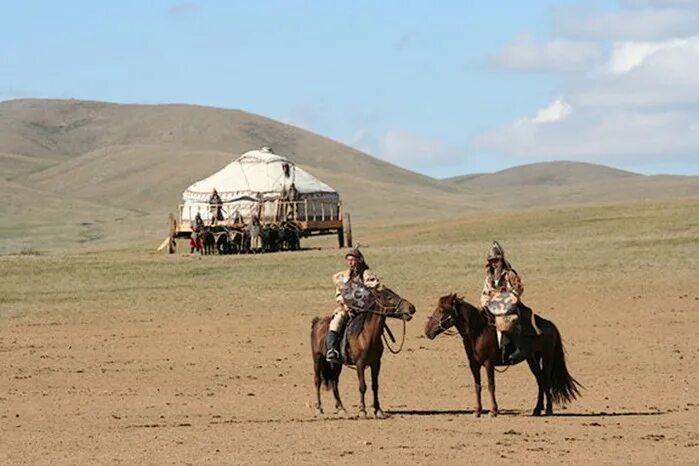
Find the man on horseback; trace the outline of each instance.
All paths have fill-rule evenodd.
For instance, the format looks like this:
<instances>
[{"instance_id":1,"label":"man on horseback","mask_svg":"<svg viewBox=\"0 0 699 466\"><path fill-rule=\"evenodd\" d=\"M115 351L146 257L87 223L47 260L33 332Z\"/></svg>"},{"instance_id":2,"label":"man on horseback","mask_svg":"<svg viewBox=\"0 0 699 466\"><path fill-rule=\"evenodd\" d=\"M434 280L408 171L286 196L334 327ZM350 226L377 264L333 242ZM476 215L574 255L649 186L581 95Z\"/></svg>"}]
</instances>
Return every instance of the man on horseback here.
<instances>
[{"instance_id":1,"label":"man on horseback","mask_svg":"<svg viewBox=\"0 0 699 466\"><path fill-rule=\"evenodd\" d=\"M529 356L531 342L529 337L540 333L535 326L532 310L520 302L524 290L522 282L516 271L506 259L504 249L497 241L493 241L487 256L486 275L481 297L481 306L487 311L489 305L495 296L502 292L510 292L517 301L517 314L519 322L514 330L506 335L512 341L517 349L508 357L511 363L522 361ZM502 344L502 333L498 329L498 341Z\"/></svg>"},{"instance_id":2,"label":"man on horseback","mask_svg":"<svg viewBox=\"0 0 699 466\"><path fill-rule=\"evenodd\" d=\"M345 258L347 269L334 275L333 280L336 286L336 300L340 306L334 312L326 338L326 345L327 351L326 358L328 362L341 363L339 346L344 326L354 310L361 310L366 308L370 301L370 292L366 289L376 289L379 285L379 280L369 269L358 246L346 253Z\"/></svg>"}]
</instances>

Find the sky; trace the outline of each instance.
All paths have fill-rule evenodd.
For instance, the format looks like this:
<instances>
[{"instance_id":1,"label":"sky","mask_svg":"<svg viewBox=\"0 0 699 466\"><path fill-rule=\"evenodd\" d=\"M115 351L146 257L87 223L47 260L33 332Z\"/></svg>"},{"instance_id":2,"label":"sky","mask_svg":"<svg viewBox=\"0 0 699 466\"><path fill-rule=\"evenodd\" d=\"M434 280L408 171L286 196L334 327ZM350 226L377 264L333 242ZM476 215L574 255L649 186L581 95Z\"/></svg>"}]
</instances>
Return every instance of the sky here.
<instances>
[{"instance_id":1,"label":"sky","mask_svg":"<svg viewBox=\"0 0 699 466\"><path fill-rule=\"evenodd\" d=\"M555 160L585 161L647 173L699 174L699 0L620 0L566 1L562 0L422 1L133 1L0 1L0 100L28 97L73 98L128 103L187 103L245 110L307 129L411 170L439 178L501 169L522 164Z\"/></svg>"}]
</instances>

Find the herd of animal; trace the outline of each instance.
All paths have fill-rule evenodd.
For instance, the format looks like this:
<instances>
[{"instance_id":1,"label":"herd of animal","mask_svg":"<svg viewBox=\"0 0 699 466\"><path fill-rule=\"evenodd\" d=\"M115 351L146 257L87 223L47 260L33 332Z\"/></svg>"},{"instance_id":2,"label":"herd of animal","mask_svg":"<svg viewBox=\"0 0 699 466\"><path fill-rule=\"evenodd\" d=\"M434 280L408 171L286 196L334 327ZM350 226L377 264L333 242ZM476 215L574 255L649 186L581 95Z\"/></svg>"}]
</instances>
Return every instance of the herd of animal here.
<instances>
[{"instance_id":1,"label":"herd of animal","mask_svg":"<svg viewBox=\"0 0 699 466\"><path fill-rule=\"evenodd\" d=\"M253 242L250 230L245 228L239 229L227 229L217 232L206 226L199 234L200 244L198 248L193 245L192 252L199 252L203 255L218 254L222 255L235 254L244 254L281 251L286 250L299 250L301 233L297 225L292 222L283 222L279 224L268 224L260 226L260 236L259 241Z\"/></svg>"}]
</instances>

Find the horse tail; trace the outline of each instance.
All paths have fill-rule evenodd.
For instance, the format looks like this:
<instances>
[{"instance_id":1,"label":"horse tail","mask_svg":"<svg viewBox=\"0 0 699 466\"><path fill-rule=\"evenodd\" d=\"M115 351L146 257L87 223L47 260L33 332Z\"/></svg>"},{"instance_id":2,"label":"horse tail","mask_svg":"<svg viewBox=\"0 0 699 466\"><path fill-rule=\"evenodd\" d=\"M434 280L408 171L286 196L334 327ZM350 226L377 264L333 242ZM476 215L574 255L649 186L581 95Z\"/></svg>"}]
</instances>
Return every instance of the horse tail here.
<instances>
[{"instance_id":1,"label":"horse tail","mask_svg":"<svg viewBox=\"0 0 699 466\"><path fill-rule=\"evenodd\" d=\"M556 328L555 346L552 361L551 384L551 390L554 402L558 405L564 405L571 402L581 396L580 391L582 385L573 378L568 371L565 359L565 351L560 334Z\"/></svg>"},{"instance_id":2,"label":"horse tail","mask_svg":"<svg viewBox=\"0 0 699 466\"><path fill-rule=\"evenodd\" d=\"M320 350L315 348L314 346L316 335L316 326L322 319L318 317L314 317L312 320L311 331L311 346L313 349L313 354L315 369L321 381L321 383L326 390L333 388L338 383L340 374L342 368L342 364L332 364L326 361L325 355Z\"/></svg>"}]
</instances>

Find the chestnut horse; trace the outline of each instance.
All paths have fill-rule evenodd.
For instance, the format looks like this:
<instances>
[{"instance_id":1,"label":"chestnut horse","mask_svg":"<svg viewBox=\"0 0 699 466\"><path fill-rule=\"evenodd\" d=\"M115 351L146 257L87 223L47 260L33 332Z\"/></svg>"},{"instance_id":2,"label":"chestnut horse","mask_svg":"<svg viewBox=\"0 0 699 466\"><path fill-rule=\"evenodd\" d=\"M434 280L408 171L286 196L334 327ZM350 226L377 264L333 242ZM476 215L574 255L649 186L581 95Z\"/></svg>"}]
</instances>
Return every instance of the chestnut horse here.
<instances>
[{"instance_id":1,"label":"chestnut horse","mask_svg":"<svg viewBox=\"0 0 699 466\"><path fill-rule=\"evenodd\" d=\"M439 299L437 307L426 323L425 335L433 340L437 335L454 326L461 336L466 354L474 380L476 400L474 415L478 418L482 413L481 392L481 367L485 366L487 375L491 406L490 415L494 417L499 413L495 395L494 366L508 365L502 361L502 353L498 344L495 327L489 323L481 310L466 302L455 294L450 294ZM537 403L532 416L539 416L544 408L543 399L546 395L546 406L545 413L549 415L553 414L552 404L563 405L580 396L579 389L580 385L568 372L566 365L563 345L559 331L551 321L536 316L536 323L543 333L532 338L532 348L527 362L536 379L538 387Z\"/></svg>"},{"instance_id":2,"label":"chestnut horse","mask_svg":"<svg viewBox=\"0 0 699 466\"><path fill-rule=\"evenodd\" d=\"M381 287L375 294L374 304L366 311L358 313L348 324L347 348L346 355L348 359L345 365L355 364L358 379L360 396L359 411L362 416L366 418L365 393L367 388L365 380L365 367L371 368L374 415L378 418L386 417L379 403L379 375L384 347L382 339L386 318L393 317L409 322L416 310L414 305L386 287ZM316 392L316 414L323 414L320 393L321 383L327 389L332 389L336 403L335 405L337 412L345 412L339 393L339 378L343 365L326 361L326 346L325 341L331 317L314 318L312 322L311 335L311 346L314 365L314 381Z\"/></svg>"}]
</instances>

